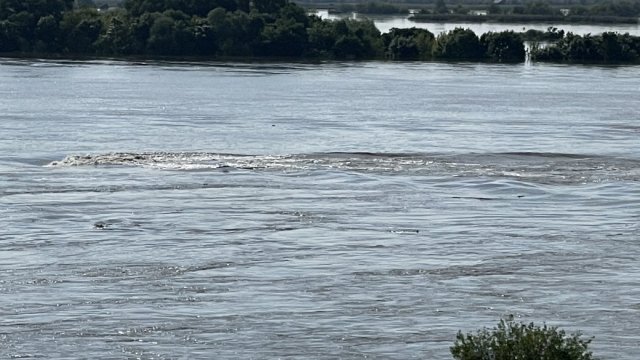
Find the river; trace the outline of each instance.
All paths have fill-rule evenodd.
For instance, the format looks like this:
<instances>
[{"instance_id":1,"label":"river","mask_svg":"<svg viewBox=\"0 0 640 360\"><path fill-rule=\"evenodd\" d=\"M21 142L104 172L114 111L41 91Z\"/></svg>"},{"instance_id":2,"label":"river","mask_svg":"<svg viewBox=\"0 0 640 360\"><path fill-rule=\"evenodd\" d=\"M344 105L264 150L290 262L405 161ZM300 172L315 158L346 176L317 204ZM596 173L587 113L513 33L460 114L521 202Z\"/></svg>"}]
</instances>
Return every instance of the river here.
<instances>
[{"instance_id":1,"label":"river","mask_svg":"<svg viewBox=\"0 0 640 360\"><path fill-rule=\"evenodd\" d=\"M640 95L638 66L573 66L538 64L499 65L460 63L186 63L95 61L87 62L1 59L0 72L0 358L125 358L162 359L335 358L447 359L457 330L473 331L513 315L518 321L550 324L595 337L590 349L602 359L633 360L640 354L640 266Z\"/></svg>"},{"instance_id":2,"label":"river","mask_svg":"<svg viewBox=\"0 0 640 360\"><path fill-rule=\"evenodd\" d=\"M450 31L456 28L460 28L471 29L475 34L479 35L489 32L496 32L512 30L518 32L523 32L530 29L544 31L553 28L561 29L565 31L580 35L591 34L595 35L605 32L616 32L621 34L628 33L636 36L640 36L640 24L588 24L570 23L566 24L552 23L507 23L485 22L418 22L410 20L407 15L367 15L354 13L348 14L331 14L326 10L320 10L315 13L322 18L329 19L338 19L346 17L357 19L369 19L373 21L378 29L383 33L387 33L391 28L409 28L414 27L427 29L436 35L441 33Z\"/></svg>"}]
</instances>

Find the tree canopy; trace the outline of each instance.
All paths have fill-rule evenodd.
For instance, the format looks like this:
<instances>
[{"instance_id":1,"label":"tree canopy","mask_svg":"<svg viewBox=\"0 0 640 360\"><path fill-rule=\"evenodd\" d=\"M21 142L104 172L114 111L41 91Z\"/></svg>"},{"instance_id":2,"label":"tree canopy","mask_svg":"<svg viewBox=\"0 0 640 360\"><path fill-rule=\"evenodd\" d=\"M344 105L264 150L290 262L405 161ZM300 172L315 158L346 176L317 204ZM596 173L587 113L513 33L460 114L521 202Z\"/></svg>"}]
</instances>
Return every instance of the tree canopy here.
<instances>
[{"instance_id":1,"label":"tree canopy","mask_svg":"<svg viewBox=\"0 0 640 360\"><path fill-rule=\"evenodd\" d=\"M563 38L547 47L534 46L531 51L531 56L532 60L542 61L559 62L588 63L635 63L640 62L640 37L610 32L606 32L599 35L578 35L571 33L566 34Z\"/></svg>"},{"instance_id":2,"label":"tree canopy","mask_svg":"<svg viewBox=\"0 0 640 360\"><path fill-rule=\"evenodd\" d=\"M0 0L0 53L67 56L164 56L310 58L359 60L364 59L520 62L525 60L523 40L525 36L542 35L507 32L485 34L479 37L469 29L458 28L437 36L424 29L394 29L382 35L372 21L347 19L327 20L306 13L304 9L286 0L125 0L122 8L103 11L90 7L73 8L74 0ZM599 61L610 62L623 61L638 62L638 37L608 33L601 36L578 36L556 31L554 38L558 44L544 49L535 48L531 55L535 59L550 61Z\"/></svg>"}]
</instances>

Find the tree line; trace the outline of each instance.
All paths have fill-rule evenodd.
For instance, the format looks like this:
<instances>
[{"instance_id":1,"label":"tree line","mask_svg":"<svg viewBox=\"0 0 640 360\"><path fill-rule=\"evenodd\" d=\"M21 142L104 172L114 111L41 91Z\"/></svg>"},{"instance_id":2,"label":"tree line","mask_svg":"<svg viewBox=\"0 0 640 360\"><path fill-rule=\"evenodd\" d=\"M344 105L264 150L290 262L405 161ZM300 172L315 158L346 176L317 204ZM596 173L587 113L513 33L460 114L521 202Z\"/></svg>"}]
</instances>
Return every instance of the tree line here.
<instances>
[{"instance_id":1,"label":"tree line","mask_svg":"<svg viewBox=\"0 0 640 360\"><path fill-rule=\"evenodd\" d=\"M0 53L29 56L155 56L229 58L249 58L253 57L312 59L458 60L507 62L521 62L525 60L524 35L510 31L483 34L479 37L469 29L456 29L437 36L425 29L394 29L382 35L372 21L347 19L337 20L325 20L313 15L308 15L304 9L286 0L125 0L122 8L101 12L94 8L74 8L74 0L0 0ZM606 62L616 59L637 61L637 55L625 53L637 47L621 46L619 52L607 52ZM563 60L546 49L537 49L536 59Z\"/></svg>"},{"instance_id":2,"label":"tree line","mask_svg":"<svg viewBox=\"0 0 640 360\"><path fill-rule=\"evenodd\" d=\"M531 49L531 59L537 61L579 63L640 63L640 37L627 34L619 34L611 32L606 32L599 35L579 35L568 33L559 40L548 46L544 46L534 45Z\"/></svg>"},{"instance_id":3,"label":"tree line","mask_svg":"<svg viewBox=\"0 0 640 360\"><path fill-rule=\"evenodd\" d=\"M304 9L285 0L126 0L122 9L101 11L91 8L73 9L73 0L0 0L0 53L118 56L141 55L171 56L321 58L326 59L377 59L386 58L402 60L433 59L499 60L518 61L524 60L524 52L521 43L511 45L521 50L515 57L500 49L504 41L518 42L516 38L507 34L478 37L469 30L460 29L437 37L428 31L419 29L397 29L382 35L372 21L347 19L331 21L308 15Z\"/></svg>"}]
</instances>

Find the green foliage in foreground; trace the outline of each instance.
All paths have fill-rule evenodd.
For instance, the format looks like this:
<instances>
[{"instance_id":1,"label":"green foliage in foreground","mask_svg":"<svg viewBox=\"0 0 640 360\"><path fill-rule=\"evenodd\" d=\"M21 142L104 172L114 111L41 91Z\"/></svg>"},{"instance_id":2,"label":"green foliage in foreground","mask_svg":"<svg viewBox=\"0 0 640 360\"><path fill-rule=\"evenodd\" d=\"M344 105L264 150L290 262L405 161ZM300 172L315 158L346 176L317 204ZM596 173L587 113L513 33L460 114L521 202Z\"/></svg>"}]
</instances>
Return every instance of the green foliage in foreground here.
<instances>
[{"instance_id":1,"label":"green foliage in foreground","mask_svg":"<svg viewBox=\"0 0 640 360\"><path fill-rule=\"evenodd\" d=\"M476 332L465 335L460 331L457 335L455 343L450 349L454 359L461 360L589 360L595 359L587 349L591 339L583 340L580 333L569 335L555 327L537 326L532 323L526 324L501 320L497 327L490 329L485 328Z\"/></svg>"}]
</instances>

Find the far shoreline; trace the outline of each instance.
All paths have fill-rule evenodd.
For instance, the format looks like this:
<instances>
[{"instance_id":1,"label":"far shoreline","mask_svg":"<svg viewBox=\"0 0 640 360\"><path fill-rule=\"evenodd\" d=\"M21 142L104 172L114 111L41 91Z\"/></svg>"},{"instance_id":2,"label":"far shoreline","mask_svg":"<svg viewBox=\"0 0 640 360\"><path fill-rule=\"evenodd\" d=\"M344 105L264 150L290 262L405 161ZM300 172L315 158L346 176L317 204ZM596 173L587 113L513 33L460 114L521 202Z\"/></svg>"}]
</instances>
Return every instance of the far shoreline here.
<instances>
[{"instance_id":1,"label":"far shoreline","mask_svg":"<svg viewBox=\"0 0 640 360\"><path fill-rule=\"evenodd\" d=\"M407 20L418 23L430 22L441 23L464 23L468 22L477 23L492 23L501 24L524 23L552 23L560 25L582 24L595 25L636 24L640 24L638 17L621 17L599 16L548 16L526 15L506 15L502 14L494 15L471 15L449 14L416 14L407 17Z\"/></svg>"}]
</instances>

